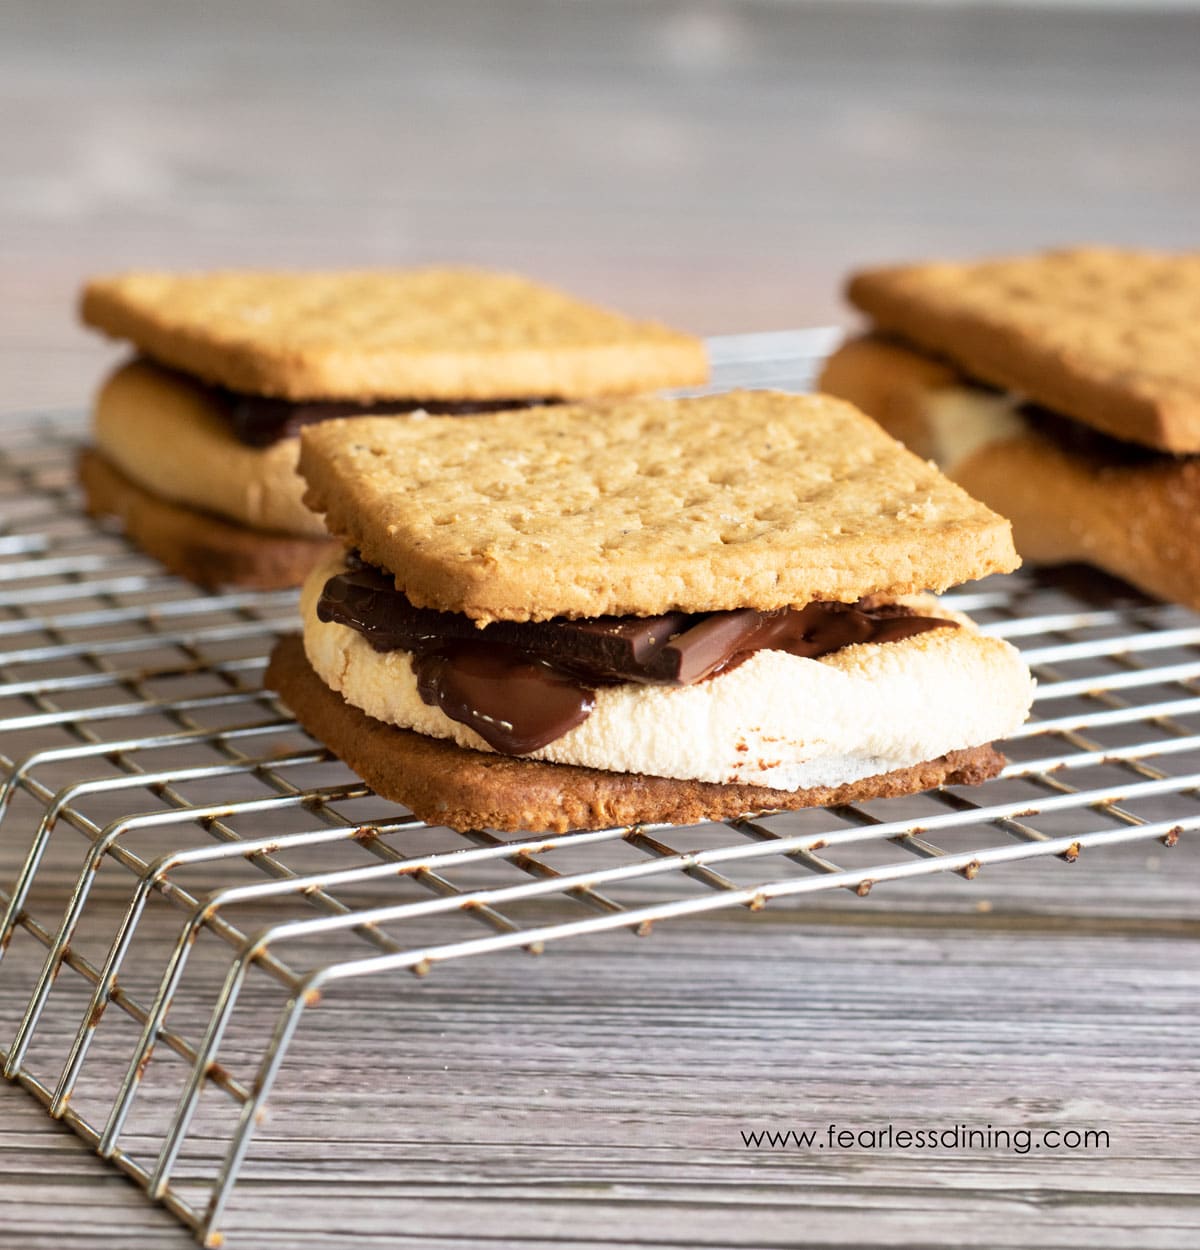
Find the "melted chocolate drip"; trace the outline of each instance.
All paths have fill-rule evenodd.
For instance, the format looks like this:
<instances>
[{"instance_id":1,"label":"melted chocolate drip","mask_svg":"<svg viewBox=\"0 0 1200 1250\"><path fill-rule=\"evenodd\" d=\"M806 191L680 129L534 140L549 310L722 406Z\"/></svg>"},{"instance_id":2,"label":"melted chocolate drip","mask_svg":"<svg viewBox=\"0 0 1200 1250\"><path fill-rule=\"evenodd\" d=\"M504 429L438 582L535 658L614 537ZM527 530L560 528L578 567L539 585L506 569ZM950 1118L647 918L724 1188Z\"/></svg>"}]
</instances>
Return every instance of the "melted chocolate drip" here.
<instances>
[{"instance_id":1,"label":"melted chocolate drip","mask_svg":"<svg viewBox=\"0 0 1200 1250\"><path fill-rule=\"evenodd\" d=\"M519 756L540 749L583 722L594 707L594 692L578 683L572 676L507 645L475 640L452 640L415 654L413 662L421 698L426 704L438 706L449 718L469 726L499 753Z\"/></svg>"},{"instance_id":2,"label":"melted chocolate drip","mask_svg":"<svg viewBox=\"0 0 1200 1250\"><path fill-rule=\"evenodd\" d=\"M418 399L401 399L372 403L361 403L338 401L294 401L212 388L224 405L235 436L244 444L254 447L264 447L286 438L297 436L304 426L336 418L377 415L403 415L418 410L430 415L468 416L557 402L552 400L524 399L454 402L426 401Z\"/></svg>"},{"instance_id":3,"label":"melted chocolate drip","mask_svg":"<svg viewBox=\"0 0 1200 1250\"><path fill-rule=\"evenodd\" d=\"M377 651L412 651L422 700L476 730L496 751L518 755L539 749L581 723L591 711L595 686L619 682L688 685L733 668L760 649L780 650L806 658L816 658L857 643L886 643L938 628L955 628L953 621L923 616L902 605L812 603L803 608L765 612L749 609L701 614L675 612L647 618L617 617L539 622L494 622L481 629L463 615L415 607L397 590L391 576L350 555L346 570L327 581L317 607L318 618L355 628Z\"/></svg>"}]
</instances>

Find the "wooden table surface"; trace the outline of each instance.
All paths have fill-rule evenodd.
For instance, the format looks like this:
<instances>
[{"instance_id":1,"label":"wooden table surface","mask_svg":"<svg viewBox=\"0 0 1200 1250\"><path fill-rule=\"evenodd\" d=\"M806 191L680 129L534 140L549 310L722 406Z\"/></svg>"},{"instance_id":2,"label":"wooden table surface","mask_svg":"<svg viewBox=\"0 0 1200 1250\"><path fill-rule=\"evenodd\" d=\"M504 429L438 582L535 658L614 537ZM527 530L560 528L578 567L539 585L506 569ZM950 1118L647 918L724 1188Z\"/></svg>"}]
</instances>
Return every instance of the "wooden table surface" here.
<instances>
[{"instance_id":1,"label":"wooden table surface","mask_svg":"<svg viewBox=\"0 0 1200 1250\"><path fill-rule=\"evenodd\" d=\"M50 4L7 0L0 13L0 412L81 407L112 350L73 327L72 294L87 272L133 265L324 264L462 260L517 267L610 303L705 332L783 328L839 318L838 277L857 261L1090 240L1195 246L1200 179L1200 15L781 3L362 3ZM237 1246L613 1246L1194 1247L1200 1243L1200 1056L1200 874L1194 845L1168 853L1136 846L1065 864L1012 865L974 883L936 878L815 907L681 922L642 942L622 933L560 947L539 961L513 956L466 962L429 982L339 999L302 1065L311 1082L280 1088L282 1125L252 1157L236 1211ZM186 1234L6 1083L0 1083L0 1248L184 1247ZM1057 1153L746 1150L742 1129L824 1127L1056 1125L1107 1129L1111 1148ZM0 977L0 1016L17 1001Z\"/></svg>"}]
</instances>

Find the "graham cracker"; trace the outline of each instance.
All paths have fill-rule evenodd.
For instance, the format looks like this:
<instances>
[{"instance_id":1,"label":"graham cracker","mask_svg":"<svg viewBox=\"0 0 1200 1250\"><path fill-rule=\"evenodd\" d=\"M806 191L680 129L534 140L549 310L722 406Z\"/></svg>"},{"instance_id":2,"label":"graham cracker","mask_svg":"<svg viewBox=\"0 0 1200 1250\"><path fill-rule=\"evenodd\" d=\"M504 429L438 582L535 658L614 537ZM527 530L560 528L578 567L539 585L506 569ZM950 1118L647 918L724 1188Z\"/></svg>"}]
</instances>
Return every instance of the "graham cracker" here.
<instances>
[{"instance_id":1,"label":"graham cracker","mask_svg":"<svg viewBox=\"0 0 1200 1250\"><path fill-rule=\"evenodd\" d=\"M351 706L322 682L308 663L299 635L282 638L273 650L264 684L278 693L300 723L384 798L403 804L425 823L465 830L484 827L500 831L562 832L640 824L693 824L769 811L857 802L912 793L942 785L977 784L999 773L1005 760L991 745L952 752L939 759L841 786L785 791L750 785L726 785L611 772L479 752L382 723Z\"/></svg>"},{"instance_id":2,"label":"graham cracker","mask_svg":"<svg viewBox=\"0 0 1200 1250\"><path fill-rule=\"evenodd\" d=\"M1200 450L1200 252L1173 254L1101 248L1078 248L1016 258L962 263L942 262L867 270L851 277L847 296L882 329L949 360L971 377L1024 395L1049 408L1119 438L1182 454Z\"/></svg>"},{"instance_id":3,"label":"graham cracker","mask_svg":"<svg viewBox=\"0 0 1200 1250\"><path fill-rule=\"evenodd\" d=\"M646 399L477 417L466 423L438 417L412 423L369 418L323 423L302 433L300 471L307 481L306 504L324 514L328 529L395 576L397 585L416 605L463 613L479 621L703 611L750 607L766 610L824 600L851 602L870 594L898 595L934 590L1016 566L1008 522L975 501L848 404L828 397L734 391L720 396L678 400Z\"/></svg>"},{"instance_id":4,"label":"graham cracker","mask_svg":"<svg viewBox=\"0 0 1200 1250\"><path fill-rule=\"evenodd\" d=\"M451 401L608 396L703 383L708 374L702 341L654 323L635 321L516 275L472 269L433 269L290 273L245 271L192 274L137 272L91 280L83 291L82 320L113 336L129 339L147 356L229 389L297 400L377 401L395 398Z\"/></svg>"},{"instance_id":5,"label":"graham cracker","mask_svg":"<svg viewBox=\"0 0 1200 1250\"><path fill-rule=\"evenodd\" d=\"M205 587L236 586L265 590L289 588L300 584L312 567L337 546L329 540L279 534L252 529L159 497L132 481L96 450L84 448L79 455L78 471L89 515L118 517L128 538L176 574Z\"/></svg>"}]
</instances>

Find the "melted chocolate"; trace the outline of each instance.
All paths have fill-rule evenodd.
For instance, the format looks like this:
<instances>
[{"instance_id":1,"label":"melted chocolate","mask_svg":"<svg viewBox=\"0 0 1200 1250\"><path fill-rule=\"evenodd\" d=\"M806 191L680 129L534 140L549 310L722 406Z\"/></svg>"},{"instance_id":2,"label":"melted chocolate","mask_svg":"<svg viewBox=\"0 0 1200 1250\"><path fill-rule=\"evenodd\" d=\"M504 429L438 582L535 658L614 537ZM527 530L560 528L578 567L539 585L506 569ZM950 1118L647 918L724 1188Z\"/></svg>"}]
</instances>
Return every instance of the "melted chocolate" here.
<instances>
[{"instance_id":1,"label":"melted chocolate","mask_svg":"<svg viewBox=\"0 0 1200 1250\"><path fill-rule=\"evenodd\" d=\"M922 616L902 605L812 603L803 608L763 612L751 609L695 614L673 612L651 617L608 617L540 622L493 622L482 629L460 614L415 607L396 587L391 576L354 558L346 570L327 581L317 608L320 619L347 625L363 635L377 651L423 651L444 641L471 640L518 648L529 656L599 684L624 681L685 685L700 681L765 648L813 659L856 643L893 641L935 628L954 627L952 621Z\"/></svg>"},{"instance_id":2,"label":"melted chocolate","mask_svg":"<svg viewBox=\"0 0 1200 1250\"><path fill-rule=\"evenodd\" d=\"M531 399L454 402L427 401L418 399L399 399L367 404L341 401L293 401L212 388L225 407L235 436L244 444L255 447L264 447L286 438L297 436L304 426L336 418L377 415L402 415L418 410L430 415L467 416L533 406L556 401Z\"/></svg>"},{"instance_id":3,"label":"melted chocolate","mask_svg":"<svg viewBox=\"0 0 1200 1250\"><path fill-rule=\"evenodd\" d=\"M413 661L421 697L426 704L438 706L450 718L470 727L498 752L514 756L532 752L563 736L586 719L594 705L594 694L570 675L507 645L477 640L452 640L415 654Z\"/></svg>"},{"instance_id":4,"label":"melted chocolate","mask_svg":"<svg viewBox=\"0 0 1200 1250\"><path fill-rule=\"evenodd\" d=\"M354 628L378 651L412 651L422 700L474 729L498 752L522 755L550 743L582 722L592 710L595 686L620 682L690 685L736 666L760 649L778 650L814 659L857 643L885 643L939 628L955 628L954 622L921 615L902 605L812 603L803 608L764 612L748 609L700 614L676 612L647 618L617 617L539 622L494 622L481 629L464 615L414 607L396 587L391 576L351 556L346 571L328 579L318 604L318 618Z\"/></svg>"}]
</instances>

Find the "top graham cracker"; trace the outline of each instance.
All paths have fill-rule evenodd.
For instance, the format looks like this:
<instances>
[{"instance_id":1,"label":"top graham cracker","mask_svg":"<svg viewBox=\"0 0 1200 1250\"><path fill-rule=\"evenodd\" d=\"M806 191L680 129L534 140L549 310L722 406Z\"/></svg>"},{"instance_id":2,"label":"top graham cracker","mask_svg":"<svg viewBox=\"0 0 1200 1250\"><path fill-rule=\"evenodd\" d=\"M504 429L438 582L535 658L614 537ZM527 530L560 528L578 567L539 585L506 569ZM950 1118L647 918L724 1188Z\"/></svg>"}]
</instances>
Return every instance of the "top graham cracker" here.
<instances>
[{"instance_id":1,"label":"top graham cracker","mask_svg":"<svg viewBox=\"0 0 1200 1250\"><path fill-rule=\"evenodd\" d=\"M1019 258L963 263L934 263L863 271L851 277L848 298L871 317L877 326L947 359L972 378L1019 393L1048 408L1125 440L1176 453L1200 453L1200 253L1169 254L1083 247Z\"/></svg>"},{"instance_id":2,"label":"top graham cracker","mask_svg":"<svg viewBox=\"0 0 1200 1250\"><path fill-rule=\"evenodd\" d=\"M745 391L693 399L640 399L458 419L437 417L405 422L370 417L324 422L302 431L300 469L308 485L305 503L325 516L329 530L395 576L397 585L416 605L463 613L479 622L780 607L934 589L1018 566L1008 523L901 446L850 404L828 397Z\"/></svg>"},{"instance_id":3,"label":"top graham cracker","mask_svg":"<svg viewBox=\"0 0 1200 1250\"><path fill-rule=\"evenodd\" d=\"M92 279L83 291L82 320L116 337L128 339L147 356L228 389L301 401L332 400L368 402L393 399L456 400L592 398L702 383L707 377L707 360L700 340L653 323L634 321L516 275L478 270L434 268L396 271L155 273L142 272Z\"/></svg>"}]
</instances>

